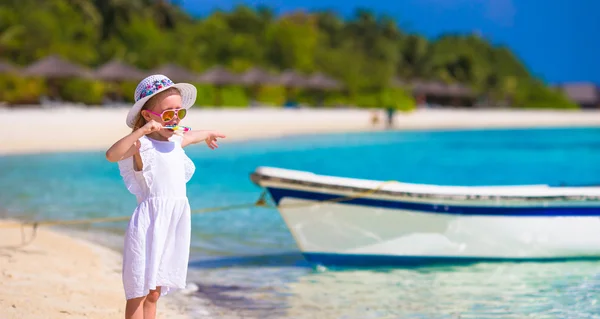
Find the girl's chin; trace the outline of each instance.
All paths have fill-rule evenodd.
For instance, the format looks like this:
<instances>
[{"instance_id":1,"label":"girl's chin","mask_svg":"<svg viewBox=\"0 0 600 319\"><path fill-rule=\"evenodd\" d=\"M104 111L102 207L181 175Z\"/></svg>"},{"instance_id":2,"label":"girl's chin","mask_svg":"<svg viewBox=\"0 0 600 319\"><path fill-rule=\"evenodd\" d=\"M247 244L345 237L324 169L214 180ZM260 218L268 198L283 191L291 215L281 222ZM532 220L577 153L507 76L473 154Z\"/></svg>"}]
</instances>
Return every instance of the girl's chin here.
<instances>
[{"instance_id":1,"label":"girl's chin","mask_svg":"<svg viewBox=\"0 0 600 319\"><path fill-rule=\"evenodd\" d=\"M159 133L161 134L161 135L166 138L170 138L171 137L175 134L174 131L166 130Z\"/></svg>"}]
</instances>

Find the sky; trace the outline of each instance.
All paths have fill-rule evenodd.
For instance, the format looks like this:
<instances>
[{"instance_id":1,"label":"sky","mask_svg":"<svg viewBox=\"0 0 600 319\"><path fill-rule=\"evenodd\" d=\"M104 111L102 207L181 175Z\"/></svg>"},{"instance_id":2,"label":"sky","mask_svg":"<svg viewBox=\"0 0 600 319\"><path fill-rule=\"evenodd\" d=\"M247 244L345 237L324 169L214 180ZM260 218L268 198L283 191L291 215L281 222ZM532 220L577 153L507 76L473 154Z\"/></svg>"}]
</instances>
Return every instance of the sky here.
<instances>
[{"instance_id":1,"label":"sky","mask_svg":"<svg viewBox=\"0 0 600 319\"><path fill-rule=\"evenodd\" d=\"M356 8L366 8L377 14L385 13L395 18L402 29L408 32L422 34L431 39L448 32L457 32L466 33L477 32L494 43L509 46L533 74L551 85L568 82L593 82L600 85L600 1L594 0L388 0L261 0L182 0L183 7L194 16L205 16L217 8L228 10L241 3L252 6L263 5L270 6L277 14L300 9L310 11L324 9L335 10L341 17L351 17Z\"/></svg>"}]
</instances>

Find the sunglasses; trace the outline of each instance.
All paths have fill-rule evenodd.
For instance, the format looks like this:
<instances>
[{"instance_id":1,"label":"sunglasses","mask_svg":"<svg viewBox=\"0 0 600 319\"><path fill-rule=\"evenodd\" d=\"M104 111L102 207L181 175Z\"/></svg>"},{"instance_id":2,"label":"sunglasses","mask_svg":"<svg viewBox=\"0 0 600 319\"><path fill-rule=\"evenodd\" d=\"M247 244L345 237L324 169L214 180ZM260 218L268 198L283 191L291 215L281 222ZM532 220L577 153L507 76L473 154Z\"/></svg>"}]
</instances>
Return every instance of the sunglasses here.
<instances>
[{"instance_id":1,"label":"sunglasses","mask_svg":"<svg viewBox=\"0 0 600 319\"><path fill-rule=\"evenodd\" d=\"M187 111L187 110L182 108L180 109L170 110L166 110L161 113L156 113L149 110L145 110L154 115L161 117L162 120L166 122L170 121L176 116L181 120L185 118Z\"/></svg>"}]
</instances>

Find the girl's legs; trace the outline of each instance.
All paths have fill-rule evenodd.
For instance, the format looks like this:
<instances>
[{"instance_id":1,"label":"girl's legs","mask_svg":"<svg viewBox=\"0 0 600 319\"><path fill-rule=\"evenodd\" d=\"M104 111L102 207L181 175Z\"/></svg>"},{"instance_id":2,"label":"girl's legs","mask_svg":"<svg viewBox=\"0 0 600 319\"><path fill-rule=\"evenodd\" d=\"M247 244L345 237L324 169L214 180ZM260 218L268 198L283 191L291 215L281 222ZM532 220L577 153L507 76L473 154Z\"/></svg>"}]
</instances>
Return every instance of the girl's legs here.
<instances>
[{"instance_id":1,"label":"girl's legs","mask_svg":"<svg viewBox=\"0 0 600 319\"><path fill-rule=\"evenodd\" d=\"M144 301L143 304L143 309L144 319L155 319L156 317L156 310L157 302L160 296L161 292L161 287L157 287L157 289L155 290L150 290L150 293L146 296Z\"/></svg>"},{"instance_id":2,"label":"girl's legs","mask_svg":"<svg viewBox=\"0 0 600 319\"><path fill-rule=\"evenodd\" d=\"M126 304L125 317L127 319L144 319L143 307L142 306L146 297L138 297L140 298L135 298L127 300Z\"/></svg>"},{"instance_id":3,"label":"girl's legs","mask_svg":"<svg viewBox=\"0 0 600 319\"><path fill-rule=\"evenodd\" d=\"M158 286L156 290L150 290L149 294L146 296L127 300L126 305L125 315L125 319L156 319L156 308L157 302L160 296L161 288Z\"/></svg>"}]
</instances>

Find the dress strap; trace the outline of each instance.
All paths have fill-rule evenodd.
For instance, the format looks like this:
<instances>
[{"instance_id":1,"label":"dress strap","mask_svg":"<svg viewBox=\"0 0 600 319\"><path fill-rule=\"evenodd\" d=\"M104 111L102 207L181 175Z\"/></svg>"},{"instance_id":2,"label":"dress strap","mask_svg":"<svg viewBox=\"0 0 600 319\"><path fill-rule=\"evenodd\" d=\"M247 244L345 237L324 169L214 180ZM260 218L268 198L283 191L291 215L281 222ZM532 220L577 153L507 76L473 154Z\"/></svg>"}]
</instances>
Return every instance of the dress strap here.
<instances>
[{"instance_id":1,"label":"dress strap","mask_svg":"<svg viewBox=\"0 0 600 319\"><path fill-rule=\"evenodd\" d=\"M146 135L143 135L139 140L141 145L140 146L139 152L141 153L153 148L153 145Z\"/></svg>"}]
</instances>

